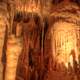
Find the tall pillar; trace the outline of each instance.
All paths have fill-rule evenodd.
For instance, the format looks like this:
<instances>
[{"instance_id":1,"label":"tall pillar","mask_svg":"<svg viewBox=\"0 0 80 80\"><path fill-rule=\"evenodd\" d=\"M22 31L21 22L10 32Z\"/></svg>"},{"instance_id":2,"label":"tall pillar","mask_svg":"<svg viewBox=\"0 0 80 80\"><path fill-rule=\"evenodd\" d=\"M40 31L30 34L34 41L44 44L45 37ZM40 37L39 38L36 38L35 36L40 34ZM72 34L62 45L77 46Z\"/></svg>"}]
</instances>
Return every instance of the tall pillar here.
<instances>
[{"instance_id":1,"label":"tall pillar","mask_svg":"<svg viewBox=\"0 0 80 80\"><path fill-rule=\"evenodd\" d=\"M22 50L22 40L21 42L22 39L21 38L17 38L13 35L9 35L11 36L8 38L7 46L6 57L7 58L6 63L6 67L5 76L5 80L15 80L16 78L16 73L17 67L19 56Z\"/></svg>"}]
</instances>

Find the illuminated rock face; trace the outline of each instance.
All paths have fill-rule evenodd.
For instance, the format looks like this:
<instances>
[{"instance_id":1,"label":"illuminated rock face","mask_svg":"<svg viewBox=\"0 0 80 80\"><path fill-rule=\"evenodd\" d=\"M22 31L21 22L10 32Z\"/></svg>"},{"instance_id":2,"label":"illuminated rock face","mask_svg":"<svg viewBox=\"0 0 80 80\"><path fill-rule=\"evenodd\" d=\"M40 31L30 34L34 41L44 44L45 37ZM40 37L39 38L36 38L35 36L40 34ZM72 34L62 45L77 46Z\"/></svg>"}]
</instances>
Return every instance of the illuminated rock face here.
<instances>
[{"instance_id":1,"label":"illuminated rock face","mask_svg":"<svg viewBox=\"0 0 80 80\"><path fill-rule=\"evenodd\" d=\"M73 68L73 55L75 55L75 59L78 63L78 58L79 54L78 49L76 43L77 45L77 34L78 36L77 29L79 27L71 23L63 22L57 22L54 24L54 28L53 28L51 33L53 34L52 37L53 37L52 40L53 56L57 63L62 64L62 62L65 66L65 67L69 68L68 67L69 62L70 64Z\"/></svg>"},{"instance_id":2,"label":"illuminated rock face","mask_svg":"<svg viewBox=\"0 0 80 80\"><path fill-rule=\"evenodd\" d=\"M40 9L41 5L40 6L40 1L36 2L36 0L21 1L19 0L14 3L16 3L16 7L17 11L21 12L30 13L40 13Z\"/></svg>"}]
</instances>

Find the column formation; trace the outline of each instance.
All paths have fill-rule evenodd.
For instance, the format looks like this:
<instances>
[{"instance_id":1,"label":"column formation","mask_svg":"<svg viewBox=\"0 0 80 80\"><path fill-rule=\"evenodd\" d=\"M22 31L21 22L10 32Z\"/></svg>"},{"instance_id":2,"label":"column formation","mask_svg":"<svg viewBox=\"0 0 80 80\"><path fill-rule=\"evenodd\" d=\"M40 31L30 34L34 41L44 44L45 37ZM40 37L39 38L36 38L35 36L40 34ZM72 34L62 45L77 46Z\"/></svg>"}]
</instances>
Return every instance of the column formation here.
<instances>
[{"instance_id":1,"label":"column formation","mask_svg":"<svg viewBox=\"0 0 80 80\"><path fill-rule=\"evenodd\" d=\"M6 58L7 58L6 61L6 67L5 76L5 80L15 80L16 76L16 72L18 61L19 56L22 50L22 39L21 38L17 38L13 35L10 35L8 39L7 45Z\"/></svg>"},{"instance_id":2,"label":"column formation","mask_svg":"<svg viewBox=\"0 0 80 80\"><path fill-rule=\"evenodd\" d=\"M1 14L0 17L0 80L3 80L3 66L2 59L3 49L5 36L6 30L6 25L2 16Z\"/></svg>"}]
</instances>

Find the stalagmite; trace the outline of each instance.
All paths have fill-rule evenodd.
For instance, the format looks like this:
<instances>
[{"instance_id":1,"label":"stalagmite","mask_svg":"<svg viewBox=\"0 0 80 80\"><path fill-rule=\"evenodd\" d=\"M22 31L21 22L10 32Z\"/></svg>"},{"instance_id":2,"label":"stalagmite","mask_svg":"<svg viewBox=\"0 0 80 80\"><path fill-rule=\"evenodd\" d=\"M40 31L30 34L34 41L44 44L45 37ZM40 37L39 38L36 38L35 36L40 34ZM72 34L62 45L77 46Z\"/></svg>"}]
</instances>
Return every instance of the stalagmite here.
<instances>
[{"instance_id":1,"label":"stalagmite","mask_svg":"<svg viewBox=\"0 0 80 80\"><path fill-rule=\"evenodd\" d=\"M15 80L16 76L16 72L18 61L18 59L22 50L22 43L21 39L22 41L21 37L19 40L19 38L15 38L15 36L13 35L11 35L8 40L7 45L6 58L7 56L6 65L5 78L5 80Z\"/></svg>"}]
</instances>

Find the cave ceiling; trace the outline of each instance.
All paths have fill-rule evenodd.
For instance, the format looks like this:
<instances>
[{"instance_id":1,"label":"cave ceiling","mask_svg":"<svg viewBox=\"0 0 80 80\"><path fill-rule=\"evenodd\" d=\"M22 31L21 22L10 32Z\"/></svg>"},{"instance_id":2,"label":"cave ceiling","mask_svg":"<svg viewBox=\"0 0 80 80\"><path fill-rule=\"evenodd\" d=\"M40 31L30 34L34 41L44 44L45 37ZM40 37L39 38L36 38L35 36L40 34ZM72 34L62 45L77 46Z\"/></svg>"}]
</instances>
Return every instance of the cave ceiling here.
<instances>
[{"instance_id":1,"label":"cave ceiling","mask_svg":"<svg viewBox=\"0 0 80 80\"><path fill-rule=\"evenodd\" d=\"M0 0L2 3L2 1L10 5L10 9L12 7L15 11L16 12L30 13L38 13L40 15L44 16L48 16L53 10L54 9L56 8L54 7L62 2L66 2L65 3L69 2L73 2L78 4L79 6L80 1L78 0ZM8 5L8 7L9 7L9 6Z\"/></svg>"}]
</instances>

